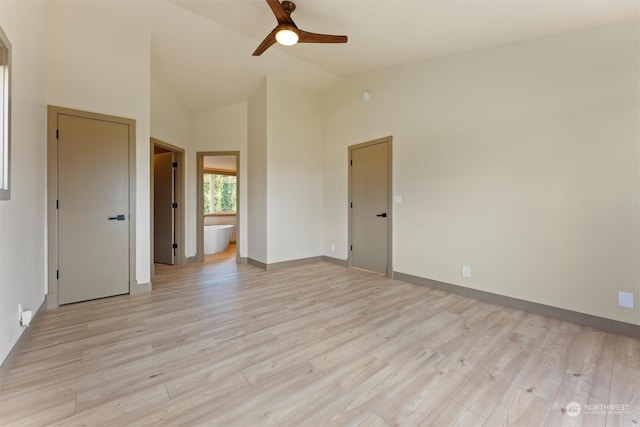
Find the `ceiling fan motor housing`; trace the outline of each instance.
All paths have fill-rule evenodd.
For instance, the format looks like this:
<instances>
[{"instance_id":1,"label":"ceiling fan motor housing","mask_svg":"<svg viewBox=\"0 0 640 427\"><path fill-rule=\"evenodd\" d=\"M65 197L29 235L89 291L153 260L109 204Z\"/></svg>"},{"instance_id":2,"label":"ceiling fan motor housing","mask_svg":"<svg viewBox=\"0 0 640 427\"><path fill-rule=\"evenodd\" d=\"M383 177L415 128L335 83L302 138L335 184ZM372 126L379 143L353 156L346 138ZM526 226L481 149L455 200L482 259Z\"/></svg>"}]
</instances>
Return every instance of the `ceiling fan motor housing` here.
<instances>
[{"instance_id":1,"label":"ceiling fan motor housing","mask_svg":"<svg viewBox=\"0 0 640 427\"><path fill-rule=\"evenodd\" d=\"M294 10L295 12L296 7L295 3L285 0L281 3L285 11L289 13L290 15Z\"/></svg>"}]
</instances>

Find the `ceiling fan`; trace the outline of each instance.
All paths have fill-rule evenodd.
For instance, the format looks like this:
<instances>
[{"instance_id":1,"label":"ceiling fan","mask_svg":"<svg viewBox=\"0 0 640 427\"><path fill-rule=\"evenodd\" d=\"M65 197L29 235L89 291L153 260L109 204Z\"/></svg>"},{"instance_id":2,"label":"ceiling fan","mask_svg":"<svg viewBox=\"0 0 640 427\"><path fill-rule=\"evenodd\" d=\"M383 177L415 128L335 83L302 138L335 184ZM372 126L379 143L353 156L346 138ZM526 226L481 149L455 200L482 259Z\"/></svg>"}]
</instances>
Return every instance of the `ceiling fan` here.
<instances>
[{"instance_id":1,"label":"ceiling fan","mask_svg":"<svg viewBox=\"0 0 640 427\"><path fill-rule=\"evenodd\" d=\"M332 35L312 33L299 29L290 16L297 6L292 1L266 0L273 12L277 20L278 24L266 37L254 52L252 56L259 56L268 48L277 42L281 44L289 46L298 43L347 43L347 36L341 35Z\"/></svg>"}]
</instances>

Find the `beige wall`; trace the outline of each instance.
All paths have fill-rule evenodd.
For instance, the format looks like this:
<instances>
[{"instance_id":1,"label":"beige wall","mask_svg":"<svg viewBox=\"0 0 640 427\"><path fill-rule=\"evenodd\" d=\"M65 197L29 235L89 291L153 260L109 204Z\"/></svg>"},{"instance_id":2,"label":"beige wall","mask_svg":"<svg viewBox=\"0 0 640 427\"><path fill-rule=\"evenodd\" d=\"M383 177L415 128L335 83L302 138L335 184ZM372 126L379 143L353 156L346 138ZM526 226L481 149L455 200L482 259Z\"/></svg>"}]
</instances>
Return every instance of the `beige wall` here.
<instances>
[{"instance_id":1,"label":"beige wall","mask_svg":"<svg viewBox=\"0 0 640 427\"><path fill-rule=\"evenodd\" d=\"M241 227L246 231L247 205L247 181L246 176L247 158L246 154L247 134L247 103L243 102L213 109L192 113L160 83L152 78L151 93L151 136L185 150L185 255L192 258L196 253L196 153L207 151L239 151L241 163L240 202L245 208L241 213ZM247 257L247 233L243 233L240 244L240 256ZM236 223L235 215L232 219L219 220L207 218L204 224ZM236 228L231 239L236 240Z\"/></svg>"},{"instance_id":2,"label":"beige wall","mask_svg":"<svg viewBox=\"0 0 640 427\"><path fill-rule=\"evenodd\" d=\"M322 203L323 181L321 98L318 93L297 87L291 83L269 76L249 101L248 142L249 196L249 258L267 264L322 255Z\"/></svg>"},{"instance_id":3,"label":"beige wall","mask_svg":"<svg viewBox=\"0 0 640 427\"><path fill-rule=\"evenodd\" d=\"M45 15L44 4L39 2L14 2L0 1L0 24L12 43L13 51L12 112L11 201L0 201L0 365L25 329L18 325L18 304L22 303L25 308L37 310L43 302L46 291L46 261L45 250L46 240L45 179L46 163L45 94L44 77L44 39Z\"/></svg>"},{"instance_id":4,"label":"beige wall","mask_svg":"<svg viewBox=\"0 0 640 427\"><path fill-rule=\"evenodd\" d=\"M151 136L162 141L166 142L184 149L190 148L193 143L193 113L187 108L157 80L152 77L150 91L151 102L150 113L150 122Z\"/></svg>"},{"instance_id":5,"label":"beige wall","mask_svg":"<svg viewBox=\"0 0 640 427\"><path fill-rule=\"evenodd\" d=\"M247 140L247 161L248 179L247 187L248 207L247 230L248 248L247 257L263 263L267 263L267 140L267 83L265 79L260 86L249 100L248 105Z\"/></svg>"},{"instance_id":6,"label":"beige wall","mask_svg":"<svg viewBox=\"0 0 640 427\"><path fill-rule=\"evenodd\" d=\"M189 203L191 195L195 193L195 161L195 154L193 150L193 114L159 82L152 78L151 83L150 132L152 137L180 148L184 149L185 181L184 185L185 197L185 230L181 231L185 234L185 257L194 256L196 251L195 220L195 202Z\"/></svg>"},{"instance_id":7,"label":"beige wall","mask_svg":"<svg viewBox=\"0 0 640 427\"><path fill-rule=\"evenodd\" d=\"M323 174L322 123L321 97L318 93L300 88L286 81L268 77L267 84L267 238L268 263L273 263L322 255L323 214Z\"/></svg>"},{"instance_id":8,"label":"beige wall","mask_svg":"<svg viewBox=\"0 0 640 427\"><path fill-rule=\"evenodd\" d=\"M46 3L46 103L59 106L124 117L136 120L136 272L137 282L141 284L148 283L150 279L150 194L149 169L150 125L150 30L134 26L125 21L127 2L72 2L56 1Z\"/></svg>"},{"instance_id":9,"label":"beige wall","mask_svg":"<svg viewBox=\"0 0 640 427\"><path fill-rule=\"evenodd\" d=\"M331 88L325 99L325 254L347 258L347 146L392 134L394 141L394 194L402 196L402 203L394 206L394 269L400 272L640 325L639 134L639 50L637 21L572 34L476 52L351 77ZM635 309L618 308L618 291L635 292ZM471 279L461 277L462 264L471 266ZM371 91L372 100L365 104L360 97L363 90ZM335 255L328 248L333 241L338 246Z\"/></svg>"},{"instance_id":10,"label":"beige wall","mask_svg":"<svg viewBox=\"0 0 640 427\"><path fill-rule=\"evenodd\" d=\"M240 215L239 222L240 228L239 253L240 257L247 257L248 249L247 231L248 205L248 178L247 132L248 126L248 102L241 102L222 107L199 112L194 115L194 152L205 152L240 151L240 156ZM191 196L193 201L187 201L195 207L196 197L195 190ZM237 227L235 227L232 239L236 239ZM195 183L195 170L192 177Z\"/></svg>"}]
</instances>

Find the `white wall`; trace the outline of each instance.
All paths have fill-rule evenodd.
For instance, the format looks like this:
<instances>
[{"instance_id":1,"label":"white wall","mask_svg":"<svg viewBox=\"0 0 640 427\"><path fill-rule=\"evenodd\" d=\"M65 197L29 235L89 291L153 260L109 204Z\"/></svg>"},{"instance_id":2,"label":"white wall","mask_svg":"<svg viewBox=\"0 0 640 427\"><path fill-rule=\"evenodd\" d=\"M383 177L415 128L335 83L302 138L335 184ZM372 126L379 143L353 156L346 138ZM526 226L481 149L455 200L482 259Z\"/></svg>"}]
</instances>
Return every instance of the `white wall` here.
<instances>
[{"instance_id":1,"label":"white wall","mask_svg":"<svg viewBox=\"0 0 640 427\"><path fill-rule=\"evenodd\" d=\"M152 77L150 91L151 102L150 113L150 132L152 137L184 149L190 148L193 140L193 114L187 107L165 88L162 84Z\"/></svg>"},{"instance_id":2,"label":"white wall","mask_svg":"<svg viewBox=\"0 0 640 427\"><path fill-rule=\"evenodd\" d=\"M347 146L392 134L394 194L402 196L402 203L393 207L393 258L395 271L640 325L639 134L639 36L637 21L552 38L507 46L350 77L330 90L325 99L325 255L347 258ZM618 290L635 293L635 309L618 308ZM471 279L461 278L462 264L471 266ZM359 95L366 89L373 94L370 103L364 103ZM329 251L330 242L337 242L336 254Z\"/></svg>"},{"instance_id":3,"label":"white wall","mask_svg":"<svg viewBox=\"0 0 640 427\"><path fill-rule=\"evenodd\" d=\"M45 185L46 161L46 112L44 100L44 35L45 19L44 4L40 2L14 2L0 1L0 24L9 38L13 48L12 105L11 201L0 201L0 365L25 329L18 325L18 304L22 303L26 308L37 310L44 301L45 290L45 275L46 217L45 205L46 195Z\"/></svg>"},{"instance_id":4,"label":"white wall","mask_svg":"<svg viewBox=\"0 0 640 427\"><path fill-rule=\"evenodd\" d=\"M195 200L190 204L191 197L195 194L195 171L196 167L195 153L193 149L193 123L194 115L172 94L159 82L152 77L150 95L151 100L150 115L150 131L151 137L185 150L184 155L185 169L184 173L185 181L184 185L185 197L185 237L185 256L190 257L195 255L196 238L195 231L195 221L196 209Z\"/></svg>"},{"instance_id":5,"label":"white wall","mask_svg":"<svg viewBox=\"0 0 640 427\"><path fill-rule=\"evenodd\" d=\"M323 217L323 189L322 106L320 94L297 87L289 82L270 77L267 81L267 253L268 263L272 263L318 256L322 255Z\"/></svg>"},{"instance_id":6,"label":"white wall","mask_svg":"<svg viewBox=\"0 0 640 427\"><path fill-rule=\"evenodd\" d=\"M240 157L240 195L239 199L240 205L240 228L239 253L241 257L247 257L248 251L248 155L247 147L248 133L248 102L242 102L196 113L194 117L194 168L195 166L195 153L199 152L228 151L240 151ZM196 205L196 195L194 189L187 202ZM195 168L190 179L195 182ZM193 233L195 239L195 215L194 217ZM192 251L195 255L195 240ZM234 238L238 230L234 229Z\"/></svg>"},{"instance_id":7,"label":"white wall","mask_svg":"<svg viewBox=\"0 0 640 427\"><path fill-rule=\"evenodd\" d=\"M247 257L265 264L268 262L267 255L267 144L267 83L265 79L248 102L247 141L247 185L248 209L247 226L248 252Z\"/></svg>"},{"instance_id":8,"label":"white wall","mask_svg":"<svg viewBox=\"0 0 640 427\"><path fill-rule=\"evenodd\" d=\"M118 18L126 16L126 2L76 2L57 1L46 3L46 104L136 119L136 270L137 282L141 284L150 282L150 183L149 179L150 95L150 33L148 29L134 26Z\"/></svg>"}]
</instances>

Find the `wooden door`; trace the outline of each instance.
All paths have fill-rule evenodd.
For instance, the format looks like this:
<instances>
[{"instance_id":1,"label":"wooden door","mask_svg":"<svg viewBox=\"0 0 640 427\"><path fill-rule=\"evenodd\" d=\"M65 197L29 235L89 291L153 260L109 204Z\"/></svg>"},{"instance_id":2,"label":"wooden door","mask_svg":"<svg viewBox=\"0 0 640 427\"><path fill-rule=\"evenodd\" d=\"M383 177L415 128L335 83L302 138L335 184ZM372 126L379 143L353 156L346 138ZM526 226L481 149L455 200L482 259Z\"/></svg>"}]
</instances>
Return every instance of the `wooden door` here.
<instances>
[{"instance_id":1,"label":"wooden door","mask_svg":"<svg viewBox=\"0 0 640 427\"><path fill-rule=\"evenodd\" d=\"M154 154L154 262L172 265L175 264L175 252L174 243L176 243L175 234L175 206L176 201L175 194L175 170L174 166L175 158L175 153L171 152Z\"/></svg>"},{"instance_id":2,"label":"wooden door","mask_svg":"<svg viewBox=\"0 0 640 427\"><path fill-rule=\"evenodd\" d=\"M390 195L390 141L384 140L380 142L350 148L350 199L351 219L350 227L351 235L350 250L351 266L388 275L390 275L390 239L391 215L389 199Z\"/></svg>"},{"instance_id":3,"label":"wooden door","mask_svg":"<svg viewBox=\"0 0 640 427\"><path fill-rule=\"evenodd\" d=\"M58 267L59 303L63 304L129 293L129 223L130 219L129 194L129 125L109 121L64 114L57 114L58 134L57 145L58 197Z\"/></svg>"}]
</instances>

